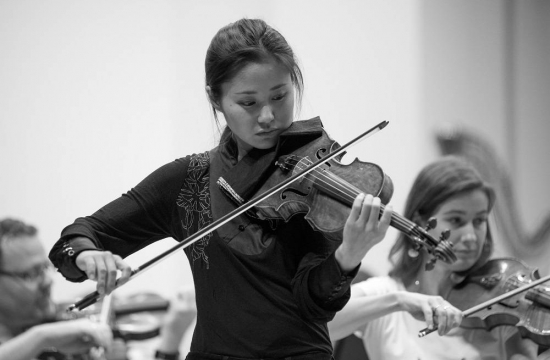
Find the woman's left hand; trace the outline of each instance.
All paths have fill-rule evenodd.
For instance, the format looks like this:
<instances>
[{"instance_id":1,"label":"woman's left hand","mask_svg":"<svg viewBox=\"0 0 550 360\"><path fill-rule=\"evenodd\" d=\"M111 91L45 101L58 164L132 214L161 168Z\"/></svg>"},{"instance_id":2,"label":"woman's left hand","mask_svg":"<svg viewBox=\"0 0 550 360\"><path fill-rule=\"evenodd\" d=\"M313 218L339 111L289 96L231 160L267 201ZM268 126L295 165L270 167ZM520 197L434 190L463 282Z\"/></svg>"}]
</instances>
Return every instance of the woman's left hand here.
<instances>
[{"instance_id":1,"label":"woman's left hand","mask_svg":"<svg viewBox=\"0 0 550 360\"><path fill-rule=\"evenodd\" d=\"M353 270L362 260L369 250L383 239L389 227L392 213L392 207L387 204L381 217L380 212L381 202L380 198L371 195L359 194L354 201L343 231L343 241L336 251L335 256L342 270L347 271Z\"/></svg>"}]
</instances>

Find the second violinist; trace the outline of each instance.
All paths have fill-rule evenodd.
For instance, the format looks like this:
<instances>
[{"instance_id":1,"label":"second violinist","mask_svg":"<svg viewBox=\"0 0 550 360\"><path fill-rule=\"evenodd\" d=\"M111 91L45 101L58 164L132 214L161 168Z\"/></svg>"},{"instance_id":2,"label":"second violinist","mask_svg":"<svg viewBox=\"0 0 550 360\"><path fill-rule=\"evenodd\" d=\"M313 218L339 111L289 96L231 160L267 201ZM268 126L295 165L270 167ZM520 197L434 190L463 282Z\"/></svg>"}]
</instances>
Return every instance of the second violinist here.
<instances>
[{"instance_id":1,"label":"second violinist","mask_svg":"<svg viewBox=\"0 0 550 360\"><path fill-rule=\"evenodd\" d=\"M281 34L261 20L242 19L219 30L210 43L205 60L206 90L215 116L222 114L227 124L218 146L210 151L181 158L158 169L130 191L89 216L80 218L64 229L59 240L50 252L50 259L68 280L80 282L89 279L97 281L98 293L105 294L114 290L117 270L122 272L120 284L128 279L131 269L122 259L156 241L169 237L180 241L234 209L235 205L216 183L220 177L236 179L232 184L250 189L257 188L267 165L264 155L277 146L280 135L291 127L298 133L310 134L321 131L320 121L294 122L295 99L300 100L303 86L301 72L291 48ZM380 198L360 193L356 198L344 227L342 241L329 240L309 226L302 216L294 216L287 222L269 222L242 215L185 249L193 272L197 306L197 322L188 359L257 359L332 360L332 347L326 324L348 301L350 284L365 254L384 237L391 221L391 206L386 207L380 219ZM193 136L191 126L188 136Z\"/></svg>"},{"instance_id":2,"label":"second violinist","mask_svg":"<svg viewBox=\"0 0 550 360\"><path fill-rule=\"evenodd\" d=\"M436 360L537 359L538 346L529 339L522 339L516 326L498 326L489 331L482 329L466 329L458 327L462 320L462 312L444 298L455 285L463 280L465 274L484 265L492 253L493 242L489 228L488 218L495 199L494 192L471 165L458 157L448 156L427 165L417 177L407 199L404 215L424 227L432 216L437 219L437 226L430 231L437 233L447 229L451 230L450 239L458 259L453 265L439 261L431 271L425 271L426 252L415 252L410 243L400 236L390 252L390 257L393 267L388 276L374 277L352 286L352 297L343 310L339 312L329 326L333 341L354 333L361 336L369 358L383 360L411 359ZM437 326L439 334L434 333L420 339L418 334L421 329ZM541 354L538 359L547 359L550 354Z\"/></svg>"}]
</instances>

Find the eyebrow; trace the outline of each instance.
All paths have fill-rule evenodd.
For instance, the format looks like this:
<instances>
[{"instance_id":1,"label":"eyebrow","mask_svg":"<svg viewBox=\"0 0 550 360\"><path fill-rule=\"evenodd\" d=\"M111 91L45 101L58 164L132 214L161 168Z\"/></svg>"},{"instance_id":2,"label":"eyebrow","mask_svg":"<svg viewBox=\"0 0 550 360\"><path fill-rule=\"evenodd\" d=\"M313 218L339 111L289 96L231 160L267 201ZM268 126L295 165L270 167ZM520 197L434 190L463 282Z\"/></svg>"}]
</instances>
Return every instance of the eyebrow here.
<instances>
[{"instance_id":1,"label":"eyebrow","mask_svg":"<svg viewBox=\"0 0 550 360\"><path fill-rule=\"evenodd\" d=\"M443 213L442 215L454 215L458 214L462 215L468 213L465 211L461 210L457 210L453 209ZM480 215L489 213L490 212L486 209L484 209L477 212L476 211L476 215Z\"/></svg>"},{"instance_id":2,"label":"eyebrow","mask_svg":"<svg viewBox=\"0 0 550 360\"><path fill-rule=\"evenodd\" d=\"M258 92L251 90L247 90L245 91L234 93L238 95L245 94L254 94ZM277 85L273 87L270 89L268 90L271 91L276 90L282 87L287 86L287 83L284 83Z\"/></svg>"}]
</instances>

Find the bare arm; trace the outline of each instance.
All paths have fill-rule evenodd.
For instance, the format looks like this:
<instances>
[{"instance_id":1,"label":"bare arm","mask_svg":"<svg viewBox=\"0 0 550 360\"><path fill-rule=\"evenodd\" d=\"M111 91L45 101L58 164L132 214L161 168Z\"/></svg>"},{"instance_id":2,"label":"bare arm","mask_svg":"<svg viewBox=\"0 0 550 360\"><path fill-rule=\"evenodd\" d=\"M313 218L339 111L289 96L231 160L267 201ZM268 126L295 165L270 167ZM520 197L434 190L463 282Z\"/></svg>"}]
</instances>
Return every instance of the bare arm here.
<instances>
[{"instance_id":1,"label":"bare arm","mask_svg":"<svg viewBox=\"0 0 550 360\"><path fill-rule=\"evenodd\" d=\"M357 289L352 286L351 298L343 309L337 313L333 320L328 323L329 332L332 341L340 340L350 335L355 331L369 322L390 313L401 310L397 298L396 293L390 293L381 295L367 296L358 293Z\"/></svg>"},{"instance_id":2,"label":"bare arm","mask_svg":"<svg viewBox=\"0 0 550 360\"><path fill-rule=\"evenodd\" d=\"M426 325L431 329L437 323L439 335L443 335L453 328L459 326L462 320L462 312L439 296L432 296L406 291L394 291L378 295L369 295L365 293L354 284L351 291L351 298L343 309L337 313L333 320L327 324L332 342L346 337L373 320L397 311L407 311L417 319L426 321Z\"/></svg>"}]
</instances>

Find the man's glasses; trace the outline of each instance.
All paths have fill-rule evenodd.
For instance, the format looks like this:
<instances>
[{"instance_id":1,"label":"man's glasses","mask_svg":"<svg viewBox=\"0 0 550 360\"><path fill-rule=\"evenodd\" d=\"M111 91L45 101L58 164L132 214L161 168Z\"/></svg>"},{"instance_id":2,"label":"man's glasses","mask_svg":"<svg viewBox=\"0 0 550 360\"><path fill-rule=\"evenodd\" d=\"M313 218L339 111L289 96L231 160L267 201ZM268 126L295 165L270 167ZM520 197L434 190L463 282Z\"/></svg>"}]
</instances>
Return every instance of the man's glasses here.
<instances>
[{"instance_id":1,"label":"man's glasses","mask_svg":"<svg viewBox=\"0 0 550 360\"><path fill-rule=\"evenodd\" d=\"M24 281L31 282L42 279L47 272L52 269L51 263L45 263L36 266L27 271L17 272L13 272L5 271L0 269L0 275L19 279Z\"/></svg>"}]
</instances>

